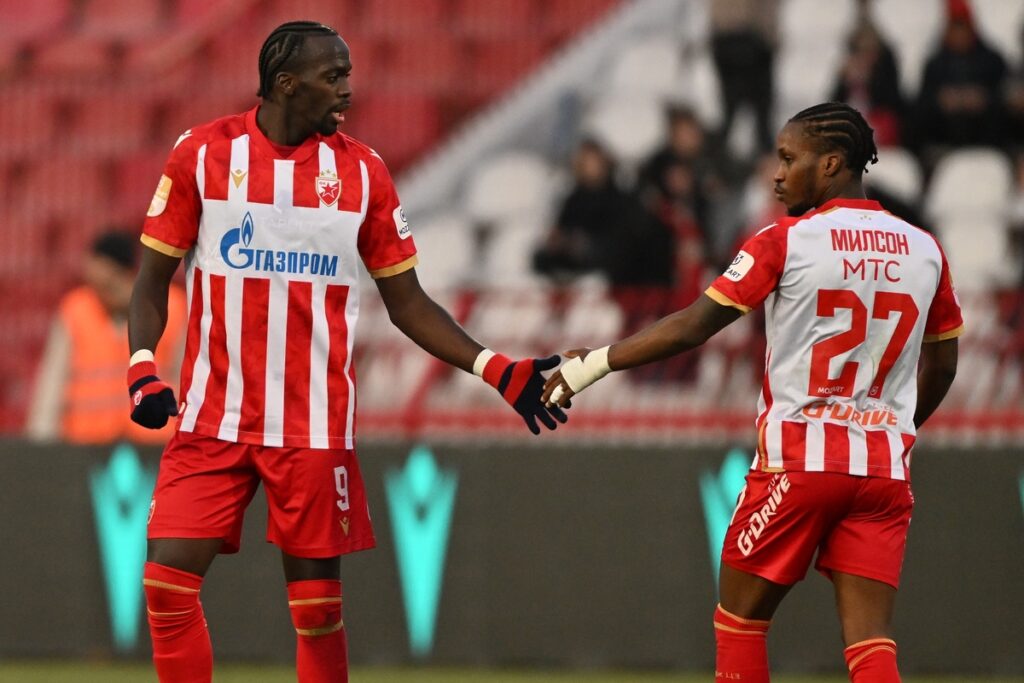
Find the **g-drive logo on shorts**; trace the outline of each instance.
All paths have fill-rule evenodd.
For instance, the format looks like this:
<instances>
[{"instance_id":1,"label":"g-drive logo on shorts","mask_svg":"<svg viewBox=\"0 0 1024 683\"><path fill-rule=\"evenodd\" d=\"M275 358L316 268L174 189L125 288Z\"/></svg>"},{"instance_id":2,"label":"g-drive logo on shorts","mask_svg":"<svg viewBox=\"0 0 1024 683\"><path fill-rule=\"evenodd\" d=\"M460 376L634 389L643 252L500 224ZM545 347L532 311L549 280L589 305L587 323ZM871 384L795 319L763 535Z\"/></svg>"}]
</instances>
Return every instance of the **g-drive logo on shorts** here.
<instances>
[{"instance_id":1,"label":"g-drive logo on shorts","mask_svg":"<svg viewBox=\"0 0 1024 683\"><path fill-rule=\"evenodd\" d=\"M221 241L220 250L222 258L226 264L235 269L248 269L260 272L319 275L333 277L337 275L338 256L317 253L250 248L255 234L255 227L251 214L247 212L240 227L232 228L225 233Z\"/></svg>"},{"instance_id":2,"label":"g-drive logo on shorts","mask_svg":"<svg viewBox=\"0 0 1024 683\"><path fill-rule=\"evenodd\" d=\"M753 549L755 543L760 537L776 513L782 502L784 494L790 489L790 483L785 473L776 474L768 485L769 493L767 502L758 510L751 515L746 527L739 535L737 542L737 547L744 556L749 556ZM744 489L737 509L742 505L742 497L748 492Z\"/></svg>"},{"instance_id":3,"label":"g-drive logo on shorts","mask_svg":"<svg viewBox=\"0 0 1024 683\"><path fill-rule=\"evenodd\" d=\"M740 250L723 275L728 279L735 282L740 280L749 272L755 261L752 255L742 250Z\"/></svg>"}]
</instances>

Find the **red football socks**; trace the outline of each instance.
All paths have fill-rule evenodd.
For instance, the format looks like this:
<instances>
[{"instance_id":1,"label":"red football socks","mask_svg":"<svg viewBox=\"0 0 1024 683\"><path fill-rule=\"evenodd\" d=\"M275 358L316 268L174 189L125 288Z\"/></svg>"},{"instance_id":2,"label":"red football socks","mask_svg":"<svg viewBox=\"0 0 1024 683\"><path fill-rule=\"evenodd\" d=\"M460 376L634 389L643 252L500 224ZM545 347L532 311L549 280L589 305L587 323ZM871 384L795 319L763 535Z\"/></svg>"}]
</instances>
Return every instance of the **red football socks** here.
<instances>
[{"instance_id":1,"label":"red football socks","mask_svg":"<svg viewBox=\"0 0 1024 683\"><path fill-rule=\"evenodd\" d=\"M336 580L307 580L288 583L287 589L292 620L297 633L296 669L299 683L348 683L347 653L347 644L342 615L341 582Z\"/></svg>"},{"instance_id":2,"label":"red football socks","mask_svg":"<svg viewBox=\"0 0 1024 683\"><path fill-rule=\"evenodd\" d=\"M153 661L160 683L210 683L212 676L212 653L209 635L199 596L203 577L194 574L147 561L144 568L144 589L153 650Z\"/></svg>"},{"instance_id":3,"label":"red football socks","mask_svg":"<svg viewBox=\"0 0 1024 683\"><path fill-rule=\"evenodd\" d=\"M854 683L900 683L900 678L897 666L897 650L895 642L889 639L877 638L859 642L846 648L844 653L849 671L850 681Z\"/></svg>"},{"instance_id":4,"label":"red football socks","mask_svg":"<svg viewBox=\"0 0 1024 683\"><path fill-rule=\"evenodd\" d=\"M769 677L766 635L771 621L743 619L727 612L719 604L714 615L714 623L716 639L716 666L715 679L716 683L769 683Z\"/></svg>"}]
</instances>

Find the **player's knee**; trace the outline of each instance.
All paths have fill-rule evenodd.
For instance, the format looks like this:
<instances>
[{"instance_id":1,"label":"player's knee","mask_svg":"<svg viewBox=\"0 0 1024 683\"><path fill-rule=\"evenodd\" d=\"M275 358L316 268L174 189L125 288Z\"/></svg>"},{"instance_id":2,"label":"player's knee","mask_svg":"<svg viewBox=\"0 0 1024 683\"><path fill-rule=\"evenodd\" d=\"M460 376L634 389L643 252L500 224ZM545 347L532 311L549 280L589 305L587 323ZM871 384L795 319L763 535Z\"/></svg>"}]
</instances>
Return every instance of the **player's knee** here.
<instances>
[{"instance_id":1,"label":"player's knee","mask_svg":"<svg viewBox=\"0 0 1024 683\"><path fill-rule=\"evenodd\" d=\"M289 608L297 635L305 637L316 637L328 635L343 630L341 584L338 580L308 580L288 583Z\"/></svg>"},{"instance_id":2,"label":"player's knee","mask_svg":"<svg viewBox=\"0 0 1024 683\"><path fill-rule=\"evenodd\" d=\"M173 638L183 630L187 630L193 621L203 618L199 595L202 580L200 576L147 561L144 571L143 584L147 606L147 613L154 638Z\"/></svg>"}]
</instances>

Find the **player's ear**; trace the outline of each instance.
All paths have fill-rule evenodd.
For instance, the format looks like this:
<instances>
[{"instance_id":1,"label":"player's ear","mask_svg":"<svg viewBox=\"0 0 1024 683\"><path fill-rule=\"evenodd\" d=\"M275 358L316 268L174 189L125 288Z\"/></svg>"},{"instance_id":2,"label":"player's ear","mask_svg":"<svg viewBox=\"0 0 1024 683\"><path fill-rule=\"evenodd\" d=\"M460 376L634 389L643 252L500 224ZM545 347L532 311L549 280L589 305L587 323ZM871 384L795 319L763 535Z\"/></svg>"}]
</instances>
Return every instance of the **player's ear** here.
<instances>
[{"instance_id":1,"label":"player's ear","mask_svg":"<svg viewBox=\"0 0 1024 683\"><path fill-rule=\"evenodd\" d=\"M826 177L833 177L840 171L843 165L843 160L841 155L837 153L827 153L821 157L821 170Z\"/></svg>"},{"instance_id":2,"label":"player's ear","mask_svg":"<svg viewBox=\"0 0 1024 683\"><path fill-rule=\"evenodd\" d=\"M277 73L275 77L275 84L280 88L281 92L287 96L291 96L294 92L297 85L297 80L291 73L281 71Z\"/></svg>"}]
</instances>

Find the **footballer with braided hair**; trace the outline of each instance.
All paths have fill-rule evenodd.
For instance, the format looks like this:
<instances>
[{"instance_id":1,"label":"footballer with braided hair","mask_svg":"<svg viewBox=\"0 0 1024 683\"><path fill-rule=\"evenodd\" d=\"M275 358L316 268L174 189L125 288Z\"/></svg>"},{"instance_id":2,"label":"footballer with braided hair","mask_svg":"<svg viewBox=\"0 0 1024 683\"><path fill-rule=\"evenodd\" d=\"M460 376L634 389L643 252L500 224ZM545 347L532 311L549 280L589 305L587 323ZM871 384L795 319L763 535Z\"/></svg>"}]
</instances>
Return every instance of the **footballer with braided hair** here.
<instances>
[{"instance_id":1,"label":"footballer with braided hair","mask_svg":"<svg viewBox=\"0 0 1024 683\"><path fill-rule=\"evenodd\" d=\"M129 310L130 359L127 379L133 421L157 429L176 416L176 431L163 453L150 511L144 585L155 667L162 683L203 683L212 680L212 648L199 596L205 573L218 553L238 552L244 511L260 484L266 490L269 516L267 538L281 549L290 612L297 635L296 669L300 683L336 683L348 680L339 557L375 546L365 491L354 449L356 386L352 362L362 264L372 276L393 324L426 351L492 385L535 434L567 420L563 410L540 402L545 370L555 368L559 358L512 360L475 342L421 287L416 276L417 249L388 171L377 152L337 130L352 102L350 51L334 29L315 22L295 21L274 29L259 52L259 105L187 130L176 142L147 213L141 239L145 247ZM178 404L171 386L160 379L153 352L166 327L168 286L183 257L190 294L188 328Z\"/></svg>"},{"instance_id":2,"label":"footballer with braided hair","mask_svg":"<svg viewBox=\"0 0 1024 683\"><path fill-rule=\"evenodd\" d=\"M720 574L720 602L714 614L717 683L768 683L767 633L777 606L812 564L833 582L850 680L856 683L898 683L899 677L891 621L913 503L910 486L910 461L917 430L940 404L954 379L963 324L945 255L936 239L866 199L861 176L878 159L872 131L859 112L844 103L824 103L799 112L788 121L777 137L778 167L774 177L775 194L789 215L749 239L726 270L696 302L622 341L597 349L576 349L565 353L571 357L546 383L543 400L557 407L611 371L636 367L694 348L749 311L764 303L768 344L751 469L725 537Z\"/></svg>"}]
</instances>

